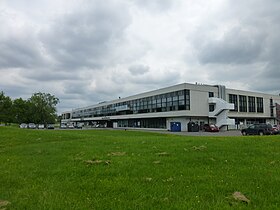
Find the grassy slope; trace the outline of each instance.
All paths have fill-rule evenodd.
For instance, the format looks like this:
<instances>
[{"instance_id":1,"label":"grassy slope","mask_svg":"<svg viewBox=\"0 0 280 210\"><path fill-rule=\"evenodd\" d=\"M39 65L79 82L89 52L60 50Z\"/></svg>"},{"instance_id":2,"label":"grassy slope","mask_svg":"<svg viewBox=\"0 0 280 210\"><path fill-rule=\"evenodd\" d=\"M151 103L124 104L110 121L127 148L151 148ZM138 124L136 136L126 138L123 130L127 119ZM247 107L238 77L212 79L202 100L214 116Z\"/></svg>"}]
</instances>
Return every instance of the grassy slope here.
<instances>
[{"instance_id":1,"label":"grassy slope","mask_svg":"<svg viewBox=\"0 0 280 210\"><path fill-rule=\"evenodd\" d=\"M23 130L15 128L0 127L0 200L6 200L11 202L8 209L228 209L279 209L280 163L280 141L279 136L225 137L189 137L130 131L113 131L95 130L84 131L30 130ZM240 191L252 201L248 204L234 201L231 196L234 191ZM96 162L86 163L89 159Z\"/></svg>"}]
</instances>

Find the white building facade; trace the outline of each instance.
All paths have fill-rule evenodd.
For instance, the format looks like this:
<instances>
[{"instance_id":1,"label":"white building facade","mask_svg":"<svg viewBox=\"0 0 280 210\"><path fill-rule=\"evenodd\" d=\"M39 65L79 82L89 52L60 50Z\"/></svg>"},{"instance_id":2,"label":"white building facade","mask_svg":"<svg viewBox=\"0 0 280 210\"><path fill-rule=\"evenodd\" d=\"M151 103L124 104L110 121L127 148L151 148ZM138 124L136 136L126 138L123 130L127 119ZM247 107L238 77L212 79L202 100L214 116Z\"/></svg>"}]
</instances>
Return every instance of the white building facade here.
<instances>
[{"instance_id":1,"label":"white building facade","mask_svg":"<svg viewBox=\"0 0 280 210\"><path fill-rule=\"evenodd\" d=\"M91 126L96 127L131 128L148 129L148 128L169 130L174 131L190 131L190 124L194 124L200 129L206 124L215 124L222 129L237 129L248 124L255 123L263 123L278 124L280 120L279 112L280 96L253 92L232 89L228 89L224 86L218 85L214 86L185 83L139 94L86 107L78 108L62 113L62 124L76 124L80 123Z\"/></svg>"}]
</instances>

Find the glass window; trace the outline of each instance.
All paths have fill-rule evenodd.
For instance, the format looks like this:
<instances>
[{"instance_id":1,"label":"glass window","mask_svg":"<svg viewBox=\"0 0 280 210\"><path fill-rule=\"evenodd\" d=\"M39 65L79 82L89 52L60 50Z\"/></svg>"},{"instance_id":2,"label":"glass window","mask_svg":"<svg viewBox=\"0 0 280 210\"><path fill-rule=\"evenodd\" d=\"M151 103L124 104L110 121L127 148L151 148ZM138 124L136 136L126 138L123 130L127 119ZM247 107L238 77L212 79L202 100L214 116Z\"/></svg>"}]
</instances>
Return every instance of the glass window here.
<instances>
[{"instance_id":1,"label":"glass window","mask_svg":"<svg viewBox=\"0 0 280 210\"><path fill-rule=\"evenodd\" d=\"M83 116L85 117L92 116L96 117L105 116L123 115L135 113L134 114L140 113L157 112L173 111L180 110L190 110L190 90L181 90L179 91L171 92L163 94L133 100L111 104L106 106L102 106L84 110L80 110L73 112L73 118ZM124 110L120 109L118 112L116 107L120 107L123 106L128 106ZM136 122L131 122L133 126Z\"/></svg>"},{"instance_id":2,"label":"glass window","mask_svg":"<svg viewBox=\"0 0 280 210\"><path fill-rule=\"evenodd\" d=\"M172 99L173 101L177 101L178 100L178 96L173 96Z\"/></svg>"},{"instance_id":3,"label":"glass window","mask_svg":"<svg viewBox=\"0 0 280 210\"><path fill-rule=\"evenodd\" d=\"M239 111L242 112L247 112L247 97L243 95L239 95Z\"/></svg>"},{"instance_id":4,"label":"glass window","mask_svg":"<svg viewBox=\"0 0 280 210\"><path fill-rule=\"evenodd\" d=\"M256 112L255 99L256 98L252 96L248 96L248 102L249 112Z\"/></svg>"},{"instance_id":5,"label":"glass window","mask_svg":"<svg viewBox=\"0 0 280 210\"><path fill-rule=\"evenodd\" d=\"M271 97L270 102L270 116L273 117L274 117L274 108L273 110L274 106L273 104L273 100Z\"/></svg>"},{"instance_id":6,"label":"glass window","mask_svg":"<svg viewBox=\"0 0 280 210\"><path fill-rule=\"evenodd\" d=\"M263 98L259 97L257 97L257 112L259 113L263 113L264 112L263 105Z\"/></svg>"},{"instance_id":7,"label":"glass window","mask_svg":"<svg viewBox=\"0 0 280 210\"><path fill-rule=\"evenodd\" d=\"M157 108L161 108L162 106L162 104L161 103L157 103Z\"/></svg>"},{"instance_id":8,"label":"glass window","mask_svg":"<svg viewBox=\"0 0 280 210\"><path fill-rule=\"evenodd\" d=\"M234 110L230 110L233 111L238 111L238 104L237 95L231 94L229 94L229 103L233 103L234 105Z\"/></svg>"},{"instance_id":9,"label":"glass window","mask_svg":"<svg viewBox=\"0 0 280 210\"><path fill-rule=\"evenodd\" d=\"M215 109L215 105L214 104L210 104L209 107L209 112L213 112Z\"/></svg>"},{"instance_id":10,"label":"glass window","mask_svg":"<svg viewBox=\"0 0 280 210\"><path fill-rule=\"evenodd\" d=\"M186 108L185 104L185 100L179 100L178 110L185 110Z\"/></svg>"},{"instance_id":11,"label":"glass window","mask_svg":"<svg viewBox=\"0 0 280 210\"><path fill-rule=\"evenodd\" d=\"M186 110L190 110L190 90L185 90L185 100Z\"/></svg>"},{"instance_id":12,"label":"glass window","mask_svg":"<svg viewBox=\"0 0 280 210\"><path fill-rule=\"evenodd\" d=\"M180 95L179 98L179 100L184 100L185 98L185 96L184 95Z\"/></svg>"}]
</instances>

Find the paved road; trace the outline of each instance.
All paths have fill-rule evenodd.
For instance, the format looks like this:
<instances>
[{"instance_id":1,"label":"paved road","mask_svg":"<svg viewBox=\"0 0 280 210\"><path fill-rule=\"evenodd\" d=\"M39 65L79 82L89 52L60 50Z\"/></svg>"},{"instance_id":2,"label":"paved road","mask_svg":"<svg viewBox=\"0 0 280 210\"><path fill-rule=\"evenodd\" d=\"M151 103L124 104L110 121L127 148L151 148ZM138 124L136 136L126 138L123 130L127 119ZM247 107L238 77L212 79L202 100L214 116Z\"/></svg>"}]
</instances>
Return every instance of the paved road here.
<instances>
[{"instance_id":1,"label":"paved road","mask_svg":"<svg viewBox=\"0 0 280 210\"><path fill-rule=\"evenodd\" d=\"M156 129L126 129L129 130L134 130L148 132L155 132L165 134L170 134L186 136L242 136L242 135L240 131L241 130L219 131L221 132L206 132L202 131L196 132L188 132L184 131L180 132L172 132L164 130ZM122 129L124 128L120 128L118 129Z\"/></svg>"},{"instance_id":2,"label":"paved road","mask_svg":"<svg viewBox=\"0 0 280 210\"><path fill-rule=\"evenodd\" d=\"M131 130L149 132L153 132L165 134L170 134L188 136L241 136L241 134L240 130L221 131L219 132L206 132L202 131L196 132L188 132L184 131L180 132L172 132L161 129L144 129L126 128L115 128L117 129L109 128L82 128L85 129L93 129L103 130L101 129L107 130L111 129L112 130Z\"/></svg>"},{"instance_id":3,"label":"paved road","mask_svg":"<svg viewBox=\"0 0 280 210\"><path fill-rule=\"evenodd\" d=\"M169 133L178 135L193 136L241 136L241 132L238 130L231 130L229 131L212 132L206 132L202 131L196 132L169 132L167 131L162 133Z\"/></svg>"}]
</instances>

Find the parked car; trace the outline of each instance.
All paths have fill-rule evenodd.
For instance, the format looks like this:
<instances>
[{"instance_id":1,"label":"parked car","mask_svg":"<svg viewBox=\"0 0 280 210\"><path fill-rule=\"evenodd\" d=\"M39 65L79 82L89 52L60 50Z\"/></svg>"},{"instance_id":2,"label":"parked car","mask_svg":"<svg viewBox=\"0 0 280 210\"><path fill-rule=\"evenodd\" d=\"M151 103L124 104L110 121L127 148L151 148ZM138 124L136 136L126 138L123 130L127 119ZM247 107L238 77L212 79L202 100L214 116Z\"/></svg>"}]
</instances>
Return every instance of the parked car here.
<instances>
[{"instance_id":1,"label":"parked car","mask_svg":"<svg viewBox=\"0 0 280 210\"><path fill-rule=\"evenodd\" d=\"M29 129L36 129L36 125L33 123L29 123L28 126Z\"/></svg>"},{"instance_id":2,"label":"parked car","mask_svg":"<svg viewBox=\"0 0 280 210\"><path fill-rule=\"evenodd\" d=\"M280 125L273 125L272 127L273 131L272 134L280 134Z\"/></svg>"},{"instance_id":3,"label":"parked car","mask_svg":"<svg viewBox=\"0 0 280 210\"><path fill-rule=\"evenodd\" d=\"M81 123L77 123L76 126L73 126L78 129L82 129L83 128L83 124Z\"/></svg>"},{"instance_id":4,"label":"parked car","mask_svg":"<svg viewBox=\"0 0 280 210\"><path fill-rule=\"evenodd\" d=\"M28 125L26 123L22 123L18 126L21 128L28 128Z\"/></svg>"},{"instance_id":5,"label":"parked car","mask_svg":"<svg viewBox=\"0 0 280 210\"><path fill-rule=\"evenodd\" d=\"M219 127L213 124L205 124L203 128L204 128L205 131L210 132L219 132Z\"/></svg>"},{"instance_id":6,"label":"parked car","mask_svg":"<svg viewBox=\"0 0 280 210\"><path fill-rule=\"evenodd\" d=\"M67 126L69 129L74 129L74 125L72 124L71 124Z\"/></svg>"},{"instance_id":7,"label":"parked car","mask_svg":"<svg viewBox=\"0 0 280 210\"><path fill-rule=\"evenodd\" d=\"M60 129L66 129L68 127L64 124L61 124L60 127Z\"/></svg>"},{"instance_id":8,"label":"parked car","mask_svg":"<svg viewBox=\"0 0 280 210\"><path fill-rule=\"evenodd\" d=\"M38 129L44 129L45 128L44 124L38 124Z\"/></svg>"},{"instance_id":9,"label":"parked car","mask_svg":"<svg viewBox=\"0 0 280 210\"><path fill-rule=\"evenodd\" d=\"M241 130L242 135L269 135L273 134L273 130L271 125L269 124L253 124L251 125L247 128Z\"/></svg>"},{"instance_id":10,"label":"parked car","mask_svg":"<svg viewBox=\"0 0 280 210\"><path fill-rule=\"evenodd\" d=\"M54 124L48 124L47 127L47 129L54 129Z\"/></svg>"}]
</instances>

